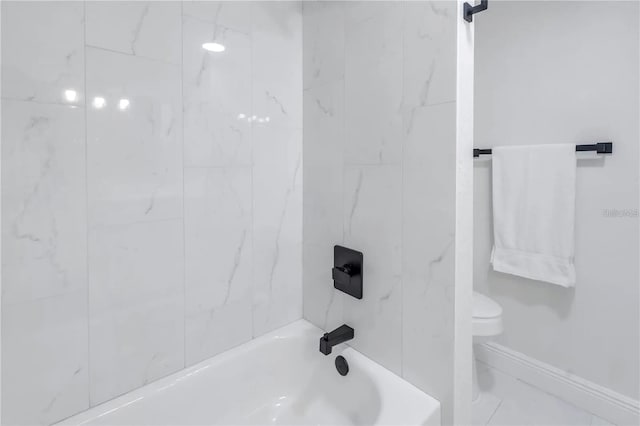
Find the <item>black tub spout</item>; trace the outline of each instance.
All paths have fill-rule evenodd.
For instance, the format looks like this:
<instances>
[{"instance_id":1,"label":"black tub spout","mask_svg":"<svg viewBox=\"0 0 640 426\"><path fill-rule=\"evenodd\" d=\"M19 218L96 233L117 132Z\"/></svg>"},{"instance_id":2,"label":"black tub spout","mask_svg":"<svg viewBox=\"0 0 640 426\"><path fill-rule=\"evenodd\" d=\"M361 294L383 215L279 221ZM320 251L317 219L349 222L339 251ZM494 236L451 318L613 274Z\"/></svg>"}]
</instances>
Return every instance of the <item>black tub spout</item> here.
<instances>
[{"instance_id":1,"label":"black tub spout","mask_svg":"<svg viewBox=\"0 0 640 426\"><path fill-rule=\"evenodd\" d=\"M344 342L350 340L354 338L354 329L347 325L343 325L329 333L325 333L320 339L320 352L325 355L329 355L332 351L332 347Z\"/></svg>"}]
</instances>

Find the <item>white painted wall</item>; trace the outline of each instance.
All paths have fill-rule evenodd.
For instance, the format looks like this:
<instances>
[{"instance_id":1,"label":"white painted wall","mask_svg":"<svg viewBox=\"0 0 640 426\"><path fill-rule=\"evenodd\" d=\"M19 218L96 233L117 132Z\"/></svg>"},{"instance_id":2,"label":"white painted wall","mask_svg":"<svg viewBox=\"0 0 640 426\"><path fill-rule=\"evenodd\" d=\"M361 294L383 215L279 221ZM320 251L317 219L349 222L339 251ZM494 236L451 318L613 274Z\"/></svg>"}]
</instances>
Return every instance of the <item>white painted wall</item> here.
<instances>
[{"instance_id":1,"label":"white painted wall","mask_svg":"<svg viewBox=\"0 0 640 426\"><path fill-rule=\"evenodd\" d=\"M302 317L301 255L302 223L302 16L299 2L3 2L2 7L2 384L2 424L49 424L140 386ZM200 45L215 38L228 48L218 55L204 51ZM106 98L106 107L98 109L91 105L94 97ZM78 98L72 102L65 101L64 90L76 90ZM121 97L131 101L128 110L117 109Z\"/></svg>"},{"instance_id":2,"label":"white painted wall","mask_svg":"<svg viewBox=\"0 0 640 426\"><path fill-rule=\"evenodd\" d=\"M440 400L443 405L443 423L466 423L467 411L454 418L454 398L470 401L470 254L456 256L456 242L470 244L471 217L456 216L456 190L461 203L471 200L471 160L457 164L469 172L456 181L457 142L463 151L471 148L471 102L458 106L457 68L458 36L464 36L463 55L470 56L472 45L470 27L458 28L462 20L456 1L363 2L304 2L304 205L303 218L304 317L328 331L346 322L356 330L351 346ZM339 244L364 252L364 297L360 301L332 288L333 245ZM454 389L454 345L464 365ZM467 133L457 134L458 117L465 121ZM456 289L458 278L467 285L466 292ZM457 236L457 226L468 231ZM465 318L456 323L456 313ZM468 72L473 58L467 58ZM456 260L463 266L456 271Z\"/></svg>"},{"instance_id":3,"label":"white painted wall","mask_svg":"<svg viewBox=\"0 0 640 426\"><path fill-rule=\"evenodd\" d=\"M480 16L476 24L475 144L479 147L521 144L614 141L614 154L605 158L586 155L578 161L576 213L576 256L577 282L575 290L493 272L489 264L492 235L490 160L475 160L475 253L474 288L492 297L504 307L505 332L497 341L515 350L636 399L639 391L639 321L638 223L639 71L639 2L588 1L520 2L501 1L491 3L488 11ZM605 209L627 210L631 217L606 217Z\"/></svg>"}]
</instances>

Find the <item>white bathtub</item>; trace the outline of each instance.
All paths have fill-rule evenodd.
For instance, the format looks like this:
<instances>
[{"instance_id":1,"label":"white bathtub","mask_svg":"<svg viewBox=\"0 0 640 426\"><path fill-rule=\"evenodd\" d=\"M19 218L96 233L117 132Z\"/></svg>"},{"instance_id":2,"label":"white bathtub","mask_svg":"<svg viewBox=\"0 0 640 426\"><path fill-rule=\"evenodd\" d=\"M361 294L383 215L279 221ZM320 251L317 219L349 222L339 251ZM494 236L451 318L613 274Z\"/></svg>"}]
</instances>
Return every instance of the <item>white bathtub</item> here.
<instances>
[{"instance_id":1,"label":"white bathtub","mask_svg":"<svg viewBox=\"0 0 640 426\"><path fill-rule=\"evenodd\" d=\"M186 369L65 420L58 424L71 425L85 424L98 425L228 425L234 424L253 425L273 424L278 425L440 425L440 403L436 400L346 345L338 345L329 356L322 355L317 348L322 331L304 320L301 320ZM346 376L339 375L334 364L337 355L343 355L351 368Z\"/></svg>"}]
</instances>

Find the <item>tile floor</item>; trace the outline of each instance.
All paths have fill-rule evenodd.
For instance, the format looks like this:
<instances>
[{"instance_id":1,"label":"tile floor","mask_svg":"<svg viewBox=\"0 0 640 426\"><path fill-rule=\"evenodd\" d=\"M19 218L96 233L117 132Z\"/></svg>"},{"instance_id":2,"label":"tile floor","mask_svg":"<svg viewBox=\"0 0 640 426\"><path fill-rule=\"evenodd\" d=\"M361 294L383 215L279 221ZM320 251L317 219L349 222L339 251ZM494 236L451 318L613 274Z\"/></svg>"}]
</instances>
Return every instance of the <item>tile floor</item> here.
<instances>
[{"instance_id":1,"label":"tile floor","mask_svg":"<svg viewBox=\"0 0 640 426\"><path fill-rule=\"evenodd\" d=\"M529 426L612 426L612 424L577 407L520 380L478 361L478 381L481 394L478 401L473 405L472 420L474 425Z\"/></svg>"}]
</instances>

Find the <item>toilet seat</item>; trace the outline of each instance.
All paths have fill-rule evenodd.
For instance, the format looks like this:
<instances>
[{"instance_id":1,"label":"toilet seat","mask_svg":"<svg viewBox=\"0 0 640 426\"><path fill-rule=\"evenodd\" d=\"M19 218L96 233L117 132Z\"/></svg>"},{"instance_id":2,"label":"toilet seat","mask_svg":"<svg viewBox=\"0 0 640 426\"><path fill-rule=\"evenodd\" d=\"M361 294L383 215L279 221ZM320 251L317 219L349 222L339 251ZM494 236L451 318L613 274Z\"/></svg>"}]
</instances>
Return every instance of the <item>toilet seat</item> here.
<instances>
[{"instance_id":1,"label":"toilet seat","mask_svg":"<svg viewBox=\"0 0 640 426\"><path fill-rule=\"evenodd\" d=\"M490 298L480 293L474 292L473 294L472 321L472 330L473 336L492 336L501 334L503 330L502 315L502 307L496 302Z\"/></svg>"}]
</instances>

